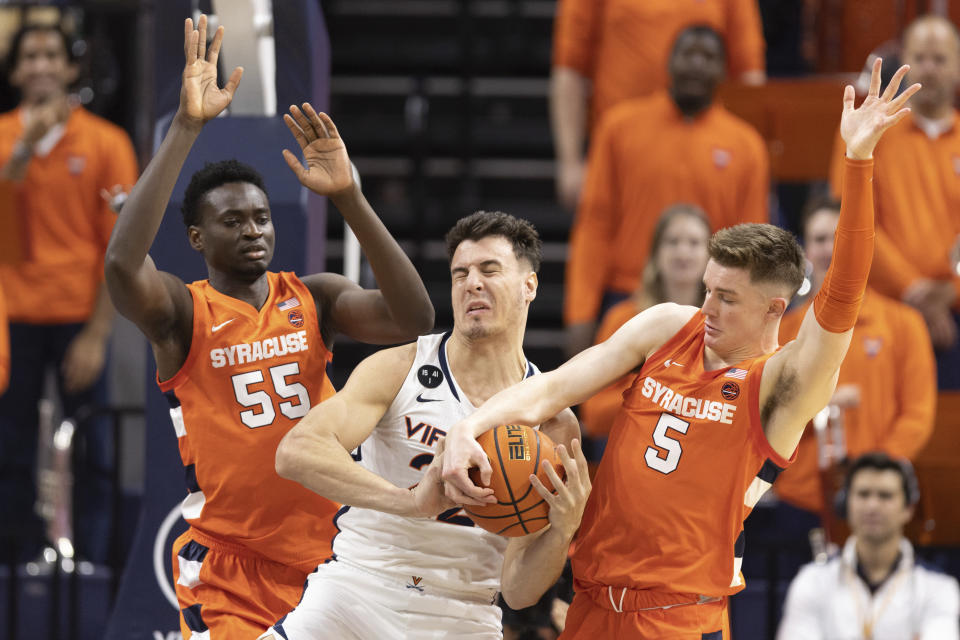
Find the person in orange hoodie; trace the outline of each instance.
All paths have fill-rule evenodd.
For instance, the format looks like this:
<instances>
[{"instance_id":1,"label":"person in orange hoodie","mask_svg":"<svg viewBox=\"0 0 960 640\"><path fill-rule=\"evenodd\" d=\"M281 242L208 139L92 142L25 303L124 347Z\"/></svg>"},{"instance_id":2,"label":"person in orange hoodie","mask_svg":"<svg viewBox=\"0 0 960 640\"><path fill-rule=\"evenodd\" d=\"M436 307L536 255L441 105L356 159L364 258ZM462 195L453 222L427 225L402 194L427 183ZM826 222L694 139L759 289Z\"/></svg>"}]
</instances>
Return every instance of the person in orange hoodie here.
<instances>
[{"instance_id":1,"label":"person in orange hoodie","mask_svg":"<svg viewBox=\"0 0 960 640\"><path fill-rule=\"evenodd\" d=\"M933 349L921 315L910 307L868 288L853 332L851 345L840 369L838 384L831 403L841 409L846 453L851 458L870 451L883 451L891 456L913 459L923 447L933 431L936 400L936 381ZM812 265L810 293L805 302L786 314L780 324L780 343L784 344L795 338L805 313L822 284L831 261L835 233L840 213L838 201L822 200L809 205L803 226L805 254ZM778 497L794 506L818 513L823 506L821 480L818 471L817 438L811 429L807 429L799 445L796 463L782 474L774 488Z\"/></svg>"},{"instance_id":2,"label":"person in orange hoodie","mask_svg":"<svg viewBox=\"0 0 960 640\"><path fill-rule=\"evenodd\" d=\"M725 51L721 34L708 26L693 26L678 35L669 62L671 88L647 98L621 103L605 115L591 149L589 170L584 191L572 229L565 284L564 315L569 356L591 345L597 320L606 308L631 295L639 283L656 218L668 205L682 201L698 205L707 212L713 230L745 222L767 222L768 216L769 161L764 141L752 127L714 102L716 88L724 73Z\"/></svg>"},{"instance_id":3,"label":"person in orange hoodie","mask_svg":"<svg viewBox=\"0 0 960 640\"><path fill-rule=\"evenodd\" d=\"M131 140L121 128L71 104L67 91L77 74L68 37L56 26L27 24L14 35L8 61L11 82L22 94L18 108L0 116L0 195L4 228L16 241L17 262L0 266L0 273L10 325L10 389L0 400L0 504L5 504L5 527L21 541L21 559L32 558L43 544L42 524L34 512L38 410L47 371L55 369L58 393L65 415L80 419L84 409L106 405L106 386L103 374L114 312L103 284L103 256L116 215L102 195L131 186L137 177L137 164ZM95 561L105 562L109 551L112 430L107 420L87 420L80 427L84 455L77 470L77 553Z\"/></svg>"},{"instance_id":4,"label":"person in orange hoodie","mask_svg":"<svg viewBox=\"0 0 960 640\"><path fill-rule=\"evenodd\" d=\"M563 206L574 209L580 194L585 168L584 147L588 136L607 110L624 100L648 96L668 87L667 62L672 42L680 31L693 24L708 24L722 35L729 50L727 69L731 80L757 85L765 81L765 46L757 3L752 0L559 0L554 26L550 103L557 162L557 194Z\"/></svg>"},{"instance_id":5,"label":"person in orange hoodie","mask_svg":"<svg viewBox=\"0 0 960 640\"><path fill-rule=\"evenodd\" d=\"M604 316L597 334L595 343L603 342L634 316L652 306L666 302L695 306L702 304L704 296L702 277L708 258L707 248L710 236L710 224L706 214L697 206L681 203L668 207L661 215L654 229L649 260L643 274L642 286L629 298L613 306ZM608 434L622 403L622 395L630 386L633 376L628 375L599 392L580 406L580 414L586 432L591 440L587 451L589 461L599 461Z\"/></svg>"},{"instance_id":6,"label":"person in orange hoodie","mask_svg":"<svg viewBox=\"0 0 960 640\"><path fill-rule=\"evenodd\" d=\"M876 150L875 183L877 210L877 234L876 253L870 277L871 286L878 292L911 305L922 313L938 353L938 376L941 389L960 389L960 346L957 341L960 306L960 274L957 270L956 249L960 236L960 129L953 101L960 84L960 38L954 25L946 19L935 16L922 16L909 25L904 34L902 61L911 66L909 81L922 83L923 87L910 101L911 115L889 131ZM831 173L832 191L835 195L840 189L839 173L842 163L838 147Z\"/></svg>"}]
</instances>

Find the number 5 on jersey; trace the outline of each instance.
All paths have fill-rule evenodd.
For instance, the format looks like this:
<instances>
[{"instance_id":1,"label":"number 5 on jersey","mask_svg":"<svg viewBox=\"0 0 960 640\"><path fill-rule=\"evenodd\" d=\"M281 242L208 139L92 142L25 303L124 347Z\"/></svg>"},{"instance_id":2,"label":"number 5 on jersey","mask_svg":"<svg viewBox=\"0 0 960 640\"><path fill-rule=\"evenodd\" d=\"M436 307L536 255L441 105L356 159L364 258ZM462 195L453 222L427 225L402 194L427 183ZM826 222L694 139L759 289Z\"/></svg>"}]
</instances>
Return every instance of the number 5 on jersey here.
<instances>
[{"instance_id":1,"label":"number 5 on jersey","mask_svg":"<svg viewBox=\"0 0 960 640\"><path fill-rule=\"evenodd\" d=\"M653 434L653 442L659 449L651 446L646 449L644 456L647 466L664 474L668 474L677 469L682 452L682 447L679 441L668 435L668 430L673 430L685 435L689 427L689 423L671 414L663 413L660 417ZM661 456L665 453L665 457Z\"/></svg>"},{"instance_id":2,"label":"number 5 on jersey","mask_svg":"<svg viewBox=\"0 0 960 640\"><path fill-rule=\"evenodd\" d=\"M271 394L262 389L251 392L250 387L265 382L264 370L255 370L231 376L237 402L244 407L259 407L259 409L249 409L240 412L241 422L251 429L267 426L273 423L276 417L276 411ZM275 393L282 399L291 399L296 398L296 402L290 401L281 401L278 406L281 414L290 419L299 419L307 414L311 405L307 389L301 383L287 381L292 376L300 375L299 365L296 361L272 367L268 369Z\"/></svg>"}]
</instances>

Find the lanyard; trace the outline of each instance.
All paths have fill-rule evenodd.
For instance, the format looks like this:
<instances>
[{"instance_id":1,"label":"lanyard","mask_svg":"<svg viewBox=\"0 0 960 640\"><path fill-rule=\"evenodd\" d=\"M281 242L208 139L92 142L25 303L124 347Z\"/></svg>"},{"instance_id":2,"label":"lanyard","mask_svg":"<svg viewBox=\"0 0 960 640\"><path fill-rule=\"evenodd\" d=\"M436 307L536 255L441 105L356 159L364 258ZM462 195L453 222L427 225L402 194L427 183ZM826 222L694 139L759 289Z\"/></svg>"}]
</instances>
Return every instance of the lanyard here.
<instances>
[{"instance_id":1,"label":"lanyard","mask_svg":"<svg viewBox=\"0 0 960 640\"><path fill-rule=\"evenodd\" d=\"M897 575L888 581L883 588L886 592L878 607L872 607L874 599L868 588L867 605L865 609L858 593L854 592L853 597L857 610L857 618L861 622L864 640L873 640L873 635L875 624L899 587L909 573L908 568L901 563L902 567L897 570ZM851 585L855 585L859 580L850 567L846 565L846 572Z\"/></svg>"}]
</instances>

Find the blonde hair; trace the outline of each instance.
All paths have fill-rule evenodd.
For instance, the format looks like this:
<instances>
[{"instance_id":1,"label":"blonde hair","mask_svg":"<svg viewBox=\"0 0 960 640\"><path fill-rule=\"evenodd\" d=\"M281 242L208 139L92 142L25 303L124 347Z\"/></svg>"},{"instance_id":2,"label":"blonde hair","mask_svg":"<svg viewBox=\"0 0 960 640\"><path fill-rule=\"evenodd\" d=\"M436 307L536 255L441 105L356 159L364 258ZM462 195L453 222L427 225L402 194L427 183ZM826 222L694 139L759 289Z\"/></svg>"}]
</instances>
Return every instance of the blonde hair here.
<instances>
[{"instance_id":1,"label":"blonde hair","mask_svg":"<svg viewBox=\"0 0 960 640\"><path fill-rule=\"evenodd\" d=\"M722 266L746 269L749 273L751 281L755 283L770 283L780 286L789 291L788 298L792 298L800 288L804 277L804 254L794 235L785 230L770 224L748 223L722 229L716 232L711 239L708 248L710 258Z\"/></svg>"}]
</instances>

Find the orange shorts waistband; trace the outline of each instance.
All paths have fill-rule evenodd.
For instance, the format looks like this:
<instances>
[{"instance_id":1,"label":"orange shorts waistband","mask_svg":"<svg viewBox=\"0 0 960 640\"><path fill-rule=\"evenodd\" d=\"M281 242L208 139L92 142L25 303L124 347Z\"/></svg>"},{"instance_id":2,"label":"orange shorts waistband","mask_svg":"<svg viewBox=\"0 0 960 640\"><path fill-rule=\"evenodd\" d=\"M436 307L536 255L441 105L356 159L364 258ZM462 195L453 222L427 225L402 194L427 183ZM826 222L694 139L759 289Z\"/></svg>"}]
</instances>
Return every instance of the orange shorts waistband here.
<instances>
[{"instance_id":1,"label":"orange shorts waistband","mask_svg":"<svg viewBox=\"0 0 960 640\"><path fill-rule=\"evenodd\" d=\"M195 527L191 526L185 533L184 536L189 538L204 546L217 551L222 552L241 557L249 558L284 566L280 563L256 552L241 544L208 534L201 531Z\"/></svg>"},{"instance_id":2,"label":"orange shorts waistband","mask_svg":"<svg viewBox=\"0 0 960 640\"><path fill-rule=\"evenodd\" d=\"M723 602L724 598L707 596L700 594L630 589L632 588L606 585L596 585L583 591L597 606L620 613L627 611L638 611L673 608L674 607L709 604Z\"/></svg>"}]
</instances>

